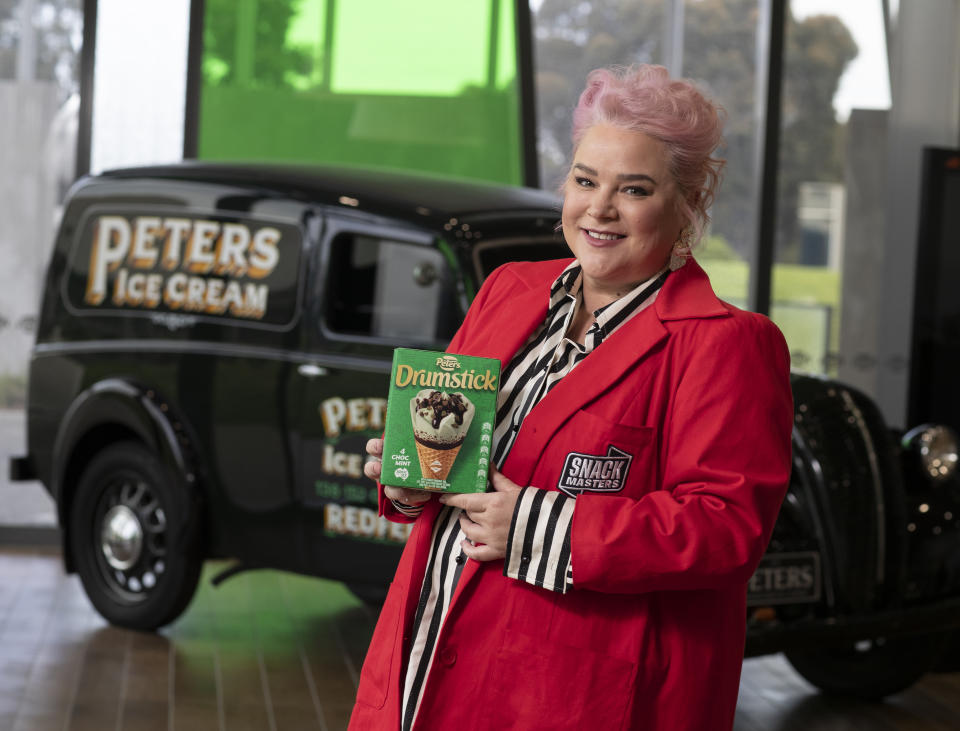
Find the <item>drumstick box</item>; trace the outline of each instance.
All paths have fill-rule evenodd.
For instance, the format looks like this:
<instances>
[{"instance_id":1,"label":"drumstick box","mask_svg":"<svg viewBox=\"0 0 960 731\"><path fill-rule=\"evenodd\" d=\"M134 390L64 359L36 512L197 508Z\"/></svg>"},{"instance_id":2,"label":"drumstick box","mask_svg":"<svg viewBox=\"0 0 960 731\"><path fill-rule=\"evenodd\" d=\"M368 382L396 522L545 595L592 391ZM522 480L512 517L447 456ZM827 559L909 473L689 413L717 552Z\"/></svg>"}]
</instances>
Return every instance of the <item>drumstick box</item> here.
<instances>
[{"instance_id":1,"label":"drumstick box","mask_svg":"<svg viewBox=\"0 0 960 731\"><path fill-rule=\"evenodd\" d=\"M500 360L440 352L397 348L394 353L387 407L382 463L381 484L440 492L473 493L486 492L500 373Z\"/></svg>"}]
</instances>

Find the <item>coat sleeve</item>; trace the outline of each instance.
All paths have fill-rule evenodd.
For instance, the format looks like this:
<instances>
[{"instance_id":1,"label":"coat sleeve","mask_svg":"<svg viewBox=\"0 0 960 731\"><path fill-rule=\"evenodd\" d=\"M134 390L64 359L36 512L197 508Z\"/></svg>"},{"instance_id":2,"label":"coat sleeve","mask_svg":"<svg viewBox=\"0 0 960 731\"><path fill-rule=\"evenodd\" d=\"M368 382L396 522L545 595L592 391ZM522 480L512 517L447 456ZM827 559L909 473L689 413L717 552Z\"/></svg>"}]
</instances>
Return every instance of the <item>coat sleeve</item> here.
<instances>
[{"instance_id":1,"label":"coat sleeve","mask_svg":"<svg viewBox=\"0 0 960 731\"><path fill-rule=\"evenodd\" d=\"M509 268L511 264L504 264L497 268L487 277L470 306L462 324L455 334L447 348L447 352L458 353L468 339L480 317L481 312L490 294L495 288L501 274ZM394 522L407 523L414 522L415 518L405 515L397 509L385 495L383 489L383 485L378 483L378 510L379 514Z\"/></svg>"},{"instance_id":2,"label":"coat sleeve","mask_svg":"<svg viewBox=\"0 0 960 731\"><path fill-rule=\"evenodd\" d=\"M684 354L673 363L675 392L661 430L661 484L639 499L585 494L578 498L573 518L571 548L574 588L612 593L714 589L747 583L765 550L789 482L791 464L792 397L789 379L789 354L781 333L769 320L756 314L739 312L727 320L701 321Z\"/></svg>"}]
</instances>

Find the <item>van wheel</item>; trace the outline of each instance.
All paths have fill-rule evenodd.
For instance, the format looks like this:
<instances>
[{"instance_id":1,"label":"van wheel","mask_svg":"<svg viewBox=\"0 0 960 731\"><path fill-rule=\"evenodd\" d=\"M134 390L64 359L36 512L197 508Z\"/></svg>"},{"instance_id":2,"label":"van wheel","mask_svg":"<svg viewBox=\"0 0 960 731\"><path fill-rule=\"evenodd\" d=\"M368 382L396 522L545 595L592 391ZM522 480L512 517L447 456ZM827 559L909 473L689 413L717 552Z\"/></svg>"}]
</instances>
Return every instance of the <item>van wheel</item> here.
<instances>
[{"instance_id":1,"label":"van wheel","mask_svg":"<svg viewBox=\"0 0 960 731\"><path fill-rule=\"evenodd\" d=\"M786 652L786 657L797 672L813 685L828 693L853 696L869 700L878 700L907 688L915 683L924 674L933 669L943 648L945 639L941 633L866 640L842 647Z\"/></svg>"},{"instance_id":2,"label":"van wheel","mask_svg":"<svg viewBox=\"0 0 960 731\"><path fill-rule=\"evenodd\" d=\"M190 602L198 583L202 562L198 539L199 524L196 505L168 469L153 453L137 442L120 442L107 447L93 458L80 478L70 513L70 547L86 593L97 611L112 624L139 630L153 630L175 620Z\"/></svg>"}]
</instances>

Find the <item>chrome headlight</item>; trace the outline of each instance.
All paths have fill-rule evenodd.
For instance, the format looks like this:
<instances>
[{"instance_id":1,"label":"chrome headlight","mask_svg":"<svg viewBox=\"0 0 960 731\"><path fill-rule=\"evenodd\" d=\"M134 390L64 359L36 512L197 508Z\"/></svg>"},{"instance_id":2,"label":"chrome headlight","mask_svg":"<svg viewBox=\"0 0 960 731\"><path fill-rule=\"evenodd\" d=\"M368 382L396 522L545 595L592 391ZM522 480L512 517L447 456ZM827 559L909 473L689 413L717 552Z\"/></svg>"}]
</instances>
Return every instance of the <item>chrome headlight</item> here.
<instances>
[{"instance_id":1,"label":"chrome headlight","mask_svg":"<svg viewBox=\"0 0 960 731\"><path fill-rule=\"evenodd\" d=\"M956 472L958 464L958 452L960 452L960 440L955 432L948 427L941 425L933 425L927 424L915 428L903 436L903 446L914 451L917 455L921 465L928 477L938 482L947 479Z\"/></svg>"}]
</instances>

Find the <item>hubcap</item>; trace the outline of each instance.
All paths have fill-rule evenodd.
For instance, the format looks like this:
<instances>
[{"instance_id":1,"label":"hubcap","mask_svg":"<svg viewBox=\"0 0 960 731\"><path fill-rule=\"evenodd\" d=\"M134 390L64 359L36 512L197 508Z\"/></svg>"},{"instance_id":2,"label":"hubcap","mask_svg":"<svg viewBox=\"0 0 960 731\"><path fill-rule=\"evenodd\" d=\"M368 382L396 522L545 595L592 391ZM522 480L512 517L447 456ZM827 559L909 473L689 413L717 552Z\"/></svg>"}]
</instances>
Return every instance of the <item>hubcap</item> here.
<instances>
[{"instance_id":1,"label":"hubcap","mask_svg":"<svg viewBox=\"0 0 960 731\"><path fill-rule=\"evenodd\" d=\"M105 514L101 536L101 548L106 561L111 567L123 571L134 565L140 557L143 545L143 529L133 510L125 505L116 505Z\"/></svg>"},{"instance_id":2,"label":"hubcap","mask_svg":"<svg viewBox=\"0 0 960 731\"><path fill-rule=\"evenodd\" d=\"M133 471L123 471L106 482L97 510L99 514L96 550L97 560L106 588L121 602L138 603L146 600L158 585L167 565L167 518L152 486Z\"/></svg>"}]
</instances>

